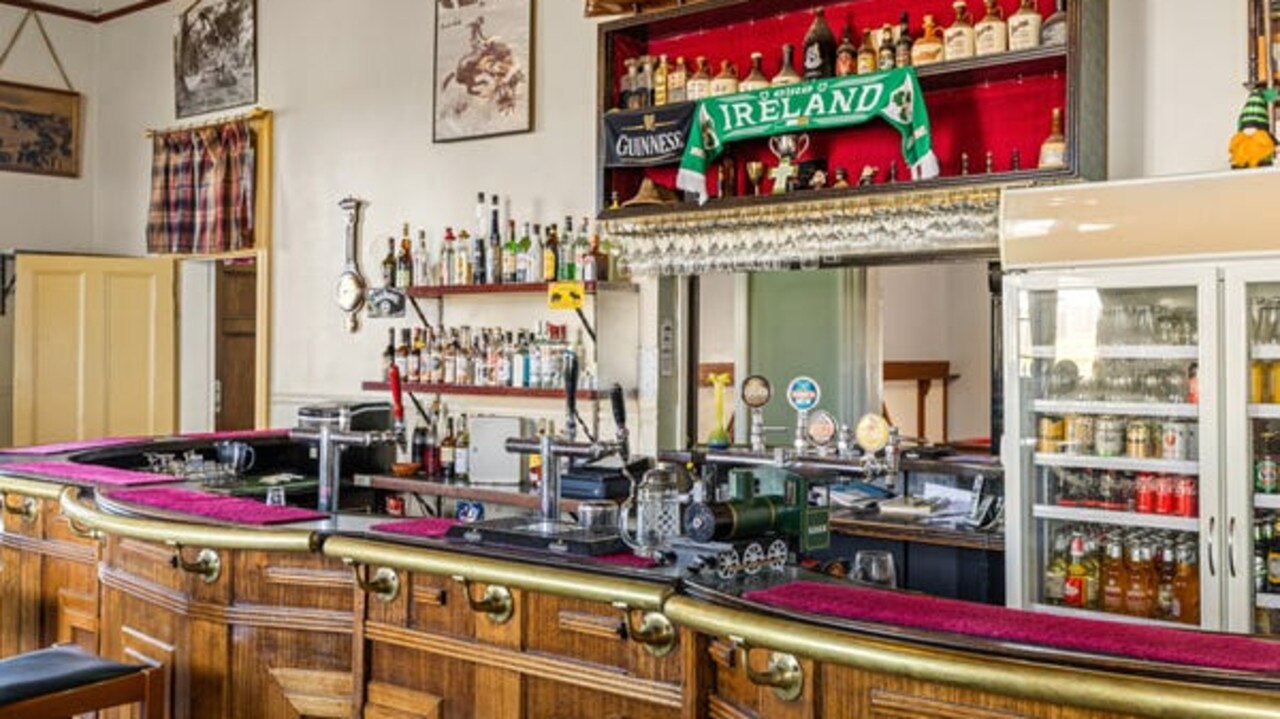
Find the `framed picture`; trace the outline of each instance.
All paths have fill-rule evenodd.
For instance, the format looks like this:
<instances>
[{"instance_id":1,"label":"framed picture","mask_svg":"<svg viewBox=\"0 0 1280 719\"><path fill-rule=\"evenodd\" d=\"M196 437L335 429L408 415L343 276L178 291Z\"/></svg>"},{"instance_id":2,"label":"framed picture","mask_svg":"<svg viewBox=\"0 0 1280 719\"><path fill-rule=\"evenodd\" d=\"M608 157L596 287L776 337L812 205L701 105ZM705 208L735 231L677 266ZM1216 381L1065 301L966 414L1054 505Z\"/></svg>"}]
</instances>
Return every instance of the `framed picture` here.
<instances>
[{"instance_id":1,"label":"framed picture","mask_svg":"<svg viewBox=\"0 0 1280 719\"><path fill-rule=\"evenodd\" d=\"M176 116L181 118L254 103L257 98L256 48L256 0L195 0L175 18L174 35L174 65Z\"/></svg>"},{"instance_id":2,"label":"framed picture","mask_svg":"<svg viewBox=\"0 0 1280 719\"><path fill-rule=\"evenodd\" d=\"M434 109L433 138L435 142L449 142L525 132L533 130L533 76L534 0L435 0L435 52L433 93Z\"/></svg>"},{"instance_id":3,"label":"framed picture","mask_svg":"<svg viewBox=\"0 0 1280 719\"><path fill-rule=\"evenodd\" d=\"M76 92L5 82L0 82L0 170L71 177L78 177L80 173L80 126L81 96Z\"/></svg>"}]
</instances>

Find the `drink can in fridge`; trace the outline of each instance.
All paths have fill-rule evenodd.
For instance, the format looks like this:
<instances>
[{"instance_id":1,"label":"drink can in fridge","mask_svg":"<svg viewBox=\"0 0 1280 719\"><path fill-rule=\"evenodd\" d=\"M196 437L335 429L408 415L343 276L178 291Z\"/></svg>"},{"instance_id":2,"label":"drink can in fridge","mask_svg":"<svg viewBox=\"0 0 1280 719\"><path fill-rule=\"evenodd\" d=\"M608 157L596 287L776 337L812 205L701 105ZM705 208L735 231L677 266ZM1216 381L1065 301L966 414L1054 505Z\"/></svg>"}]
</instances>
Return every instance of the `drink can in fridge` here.
<instances>
[{"instance_id":1,"label":"drink can in fridge","mask_svg":"<svg viewBox=\"0 0 1280 719\"><path fill-rule=\"evenodd\" d=\"M1174 478L1170 476L1158 476L1155 481L1155 513L1160 514L1169 515L1175 513L1175 485Z\"/></svg>"},{"instance_id":2,"label":"drink can in fridge","mask_svg":"<svg viewBox=\"0 0 1280 719\"><path fill-rule=\"evenodd\" d=\"M1046 416L1040 418L1038 425L1039 430L1037 451L1041 453L1056 453L1060 451L1065 435L1065 424L1063 420L1057 417Z\"/></svg>"},{"instance_id":3,"label":"drink can in fridge","mask_svg":"<svg viewBox=\"0 0 1280 719\"><path fill-rule=\"evenodd\" d=\"M1198 480L1194 477L1182 476L1176 478L1174 487L1175 503L1175 512L1178 516L1187 517L1198 517Z\"/></svg>"},{"instance_id":4,"label":"drink can in fridge","mask_svg":"<svg viewBox=\"0 0 1280 719\"><path fill-rule=\"evenodd\" d=\"M1126 444L1126 455L1131 458L1150 458L1152 453L1151 449L1151 431L1150 426L1147 422L1140 420L1133 420L1128 423L1125 430Z\"/></svg>"},{"instance_id":5,"label":"drink can in fridge","mask_svg":"<svg viewBox=\"0 0 1280 719\"><path fill-rule=\"evenodd\" d=\"M1121 418L1110 416L1104 416L1098 418L1095 424L1095 450L1097 455L1101 457L1118 457L1123 455L1125 451L1125 424Z\"/></svg>"},{"instance_id":6,"label":"drink can in fridge","mask_svg":"<svg viewBox=\"0 0 1280 719\"><path fill-rule=\"evenodd\" d=\"M1135 511L1139 513L1154 513L1156 509L1156 479L1154 475L1147 473L1139 473L1136 479L1135 502Z\"/></svg>"},{"instance_id":7,"label":"drink can in fridge","mask_svg":"<svg viewBox=\"0 0 1280 719\"><path fill-rule=\"evenodd\" d=\"M1188 440L1187 423L1169 420L1161 423L1161 458L1171 460L1188 460Z\"/></svg>"},{"instance_id":8,"label":"drink can in fridge","mask_svg":"<svg viewBox=\"0 0 1280 719\"><path fill-rule=\"evenodd\" d=\"M1091 415L1070 415L1065 418L1065 441L1068 452L1081 455L1091 455L1094 451L1096 422Z\"/></svg>"}]
</instances>

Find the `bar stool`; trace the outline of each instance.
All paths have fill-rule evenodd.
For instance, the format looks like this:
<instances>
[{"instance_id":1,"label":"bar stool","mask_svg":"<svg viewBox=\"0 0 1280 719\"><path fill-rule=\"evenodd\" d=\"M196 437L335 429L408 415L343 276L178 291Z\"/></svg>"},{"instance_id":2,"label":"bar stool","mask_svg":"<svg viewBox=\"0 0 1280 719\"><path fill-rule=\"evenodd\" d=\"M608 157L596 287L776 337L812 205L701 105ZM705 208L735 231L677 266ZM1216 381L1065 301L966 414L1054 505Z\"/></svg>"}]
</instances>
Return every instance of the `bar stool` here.
<instances>
[{"instance_id":1,"label":"bar stool","mask_svg":"<svg viewBox=\"0 0 1280 719\"><path fill-rule=\"evenodd\" d=\"M126 704L142 703L142 719L162 719L164 710L163 672L160 668L123 664L99 658L75 645L60 645L0 660L0 715L6 719L49 719L53 717L65 717Z\"/></svg>"}]
</instances>

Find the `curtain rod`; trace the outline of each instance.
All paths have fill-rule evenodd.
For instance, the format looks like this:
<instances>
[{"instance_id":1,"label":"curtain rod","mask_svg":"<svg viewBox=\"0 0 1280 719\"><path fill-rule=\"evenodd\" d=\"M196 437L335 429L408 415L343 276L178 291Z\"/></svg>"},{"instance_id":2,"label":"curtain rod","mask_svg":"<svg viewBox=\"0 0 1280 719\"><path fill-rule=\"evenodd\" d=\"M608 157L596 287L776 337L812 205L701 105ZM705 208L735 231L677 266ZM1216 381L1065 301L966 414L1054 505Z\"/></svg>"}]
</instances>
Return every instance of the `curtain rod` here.
<instances>
[{"instance_id":1,"label":"curtain rod","mask_svg":"<svg viewBox=\"0 0 1280 719\"><path fill-rule=\"evenodd\" d=\"M260 120L272 116L272 110L261 108L255 108L248 112L236 115L226 116L200 123L181 125L164 129L147 129L144 135L149 138L159 135L167 135L220 126L235 122Z\"/></svg>"}]
</instances>

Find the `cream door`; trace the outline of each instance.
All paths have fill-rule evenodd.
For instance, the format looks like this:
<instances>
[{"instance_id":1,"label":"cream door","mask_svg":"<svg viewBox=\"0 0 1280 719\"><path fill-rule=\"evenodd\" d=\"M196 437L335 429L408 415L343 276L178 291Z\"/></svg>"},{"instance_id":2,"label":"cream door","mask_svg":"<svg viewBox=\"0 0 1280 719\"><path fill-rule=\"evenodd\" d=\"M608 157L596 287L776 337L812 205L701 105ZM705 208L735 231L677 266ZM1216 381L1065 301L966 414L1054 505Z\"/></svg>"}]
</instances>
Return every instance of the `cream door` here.
<instances>
[{"instance_id":1,"label":"cream door","mask_svg":"<svg viewBox=\"0 0 1280 719\"><path fill-rule=\"evenodd\" d=\"M15 328L13 443L17 446L112 436L167 434L174 431L176 418L174 268L171 260L47 255L18 255Z\"/></svg>"}]
</instances>

